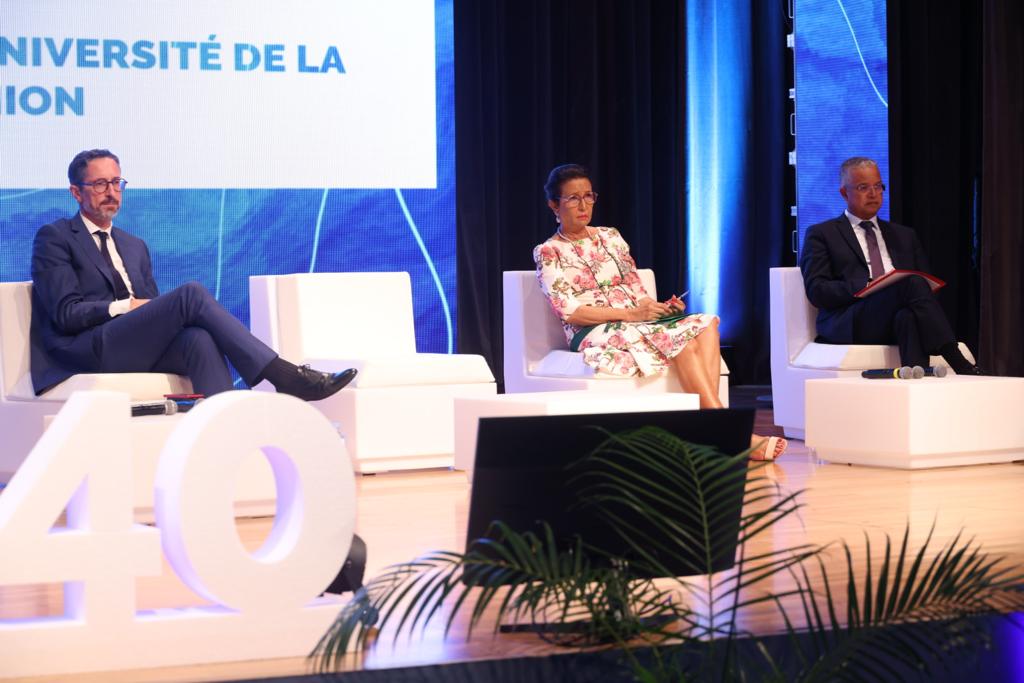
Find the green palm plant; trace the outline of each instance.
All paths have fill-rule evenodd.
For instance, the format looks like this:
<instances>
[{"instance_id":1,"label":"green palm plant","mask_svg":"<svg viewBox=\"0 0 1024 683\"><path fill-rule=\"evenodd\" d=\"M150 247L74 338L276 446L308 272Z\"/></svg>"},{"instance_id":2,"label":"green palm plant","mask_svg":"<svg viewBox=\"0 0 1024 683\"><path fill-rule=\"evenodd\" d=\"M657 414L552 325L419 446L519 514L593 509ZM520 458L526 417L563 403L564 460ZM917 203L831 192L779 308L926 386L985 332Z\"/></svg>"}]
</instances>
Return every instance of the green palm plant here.
<instances>
[{"instance_id":1,"label":"green palm plant","mask_svg":"<svg viewBox=\"0 0 1024 683\"><path fill-rule=\"evenodd\" d=\"M967 656L989 645L988 617L1005 615L1022 609L1021 576L983 553L974 539L964 539L961 531L929 559L934 537L934 524L923 544L914 554L909 545L909 525L905 530L898 551L893 548L892 539L886 534L884 554L879 567L872 561L870 537L866 539L864 575L858 580L853 553L847 543L841 543L846 562L845 595L835 596L826 565L817 557L818 588L809 568L801 566L796 576L807 638L792 638L790 652L796 663L797 678L802 681L861 680L898 680L901 672L928 672L947 669L953 658ZM799 634L780 603L778 607L791 635ZM845 600L844 620L838 617L837 601Z\"/></svg>"},{"instance_id":2,"label":"green palm plant","mask_svg":"<svg viewBox=\"0 0 1024 683\"><path fill-rule=\"evenodd\" d=\"M970 541L954 538L936 558L927 561L930 540L911 558L906 533L900 551L893 554L887 538L885 559L876 576L869 558L863 584L857 582L851 550L844 545L848 564L845 619L839 619L838 597L819 554L825 549L806 545L757 552L755 539L800 509L799 492L786 494L764 477L748 478L748 451L729 457L709 447L688 443L660 429L649 427L607 437L593 453L572 466L572 481L582 510L601 517L616 540L576 538L566 546L546 524L538 532L513 529L497 520L486 538L475 541L465 553L435 552L392 567L366 584L343 609L312 654L322 672L335 668L346 651L365 646L373 631L411 635L439 618L446 634L466 614L466 637L488 620L496 631L505 621L564 646L615 646L639 680L818 680L886 678L899 665L919 672L964 644L982 642L984 633L968 618L1021 607L1018 577L1001 570ZM793 645L781 660L759 644L757 657L737 657L737 641L752 638L736 620L742 611L760 603L774 603L782 613ZM779 575L791 577L792 588L778 593L757 589ZM796 599L804 623L794 624L782 605ZM652 579L677 575L679 566L698 579Z\"/></svg>"}]
</instances>

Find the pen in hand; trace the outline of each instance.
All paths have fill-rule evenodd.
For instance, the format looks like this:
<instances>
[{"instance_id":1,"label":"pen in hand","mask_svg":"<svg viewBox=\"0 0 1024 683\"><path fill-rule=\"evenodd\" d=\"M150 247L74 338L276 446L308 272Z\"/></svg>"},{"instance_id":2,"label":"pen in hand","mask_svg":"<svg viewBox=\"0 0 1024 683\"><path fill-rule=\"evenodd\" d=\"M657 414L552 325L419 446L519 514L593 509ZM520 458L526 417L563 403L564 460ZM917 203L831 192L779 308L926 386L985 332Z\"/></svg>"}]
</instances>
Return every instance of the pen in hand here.
<instances>
[{"instance_id":1,"label":"pen in hand","mask_svg":"<svg viewBox=\"0 0 1024 683\"><path fill-rule=\"evenodd\" d=\"M682 300L682 297L684 297L689 293L689 289L680 294L672 296L666 303L674 310L680 311L685 310L685 304Z\"/></svg>"}]
</instances>

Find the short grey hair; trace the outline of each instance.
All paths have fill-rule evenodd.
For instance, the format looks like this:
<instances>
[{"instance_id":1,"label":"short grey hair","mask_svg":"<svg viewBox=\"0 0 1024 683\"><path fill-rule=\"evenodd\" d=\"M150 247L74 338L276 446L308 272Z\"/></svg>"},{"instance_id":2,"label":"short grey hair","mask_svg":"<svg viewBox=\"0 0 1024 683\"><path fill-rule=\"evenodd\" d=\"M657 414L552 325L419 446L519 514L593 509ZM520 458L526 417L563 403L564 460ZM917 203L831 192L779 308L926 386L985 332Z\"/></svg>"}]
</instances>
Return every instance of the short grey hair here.
<instances>
[{"instance_id":1,"label":"short grey hair","mask_svg":"<svg viewBox=\"0 0 1024 683\"><path fill-rule=\"evenodd\" d=\"M868 166L873 167L877 170L878 166L875 161L867 157L858 157L847 158L841 165L840 170L840 181L843 186L849 181L850 170L854 168Z\"/></svg>"}]
</instances>

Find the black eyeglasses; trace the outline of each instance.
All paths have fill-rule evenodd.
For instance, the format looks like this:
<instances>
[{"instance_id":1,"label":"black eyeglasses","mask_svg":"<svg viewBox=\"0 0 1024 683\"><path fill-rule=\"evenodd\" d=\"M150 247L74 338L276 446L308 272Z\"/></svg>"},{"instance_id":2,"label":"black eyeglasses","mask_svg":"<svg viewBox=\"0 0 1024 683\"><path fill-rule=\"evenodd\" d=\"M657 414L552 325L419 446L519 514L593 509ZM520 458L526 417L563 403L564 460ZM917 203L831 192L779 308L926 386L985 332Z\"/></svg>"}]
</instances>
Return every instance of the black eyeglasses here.
<instances>
[{"instance_id":1,"label":"black eyeglasses","mask_svg":"<svg viewBox=\"0 0 1024 683\"><path fill-rule=\"evenodd\" d=\"M89 187L95 194L102 194L112 187L114 191L120 193L125 189L127 182L124 178L114 178L109 180L105 179L101 179L88 183L78 183L82 187Z\"/></svg>"},{"instance_id":2,"label":"black eyeglasses","mask_svg":"<svg viewBox=\"0 0 1024 683\"><path fill-rule=\"evenodd\" d=\"M595 204L598 196L597 192L588 192L581 195L572 195L560 198L566 205L572 208L578 207L582 201L589 205Z\"/></svg>"},{"instance_id":3,"label":"black eyeglasses","mask_svg":"<svg viewBox=\"0 0 1024 683\"><path fill-rule=\"evenodd\" d=\"M887 189L884 183L876 183L872 185L865 183L862 183L846 187L856 190L859 193L864 194L871 190L881 193Z\"/></svg>"}]
</instances>

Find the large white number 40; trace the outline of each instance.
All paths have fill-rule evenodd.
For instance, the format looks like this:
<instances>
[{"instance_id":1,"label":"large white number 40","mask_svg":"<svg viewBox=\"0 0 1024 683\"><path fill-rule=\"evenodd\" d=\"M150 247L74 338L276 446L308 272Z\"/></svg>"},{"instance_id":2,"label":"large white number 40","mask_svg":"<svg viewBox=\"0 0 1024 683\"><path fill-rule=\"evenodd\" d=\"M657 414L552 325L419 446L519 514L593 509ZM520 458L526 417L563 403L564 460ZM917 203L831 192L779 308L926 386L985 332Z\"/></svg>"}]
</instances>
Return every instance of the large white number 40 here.
<instances>
[{"instance_id":1,"label":"large white number 40","mask_svg":"<svg viewBox=\"0 0 1024 683\"><path fill-rule=\"evenodd\" d=\"M337 602L316 599L345 559L355 525L354 476L341 438L321 414L298 399L266 392L232 392L212 397L183 417L165 446L157 469L155 503L158 530L132 522L132 468L127 395L90 391L72 396L0 496L0 585L65 582L64 617L0 621L0 658L5 676L50 674L306 655L340 609ZM256 553L246 551L235 530L232 483L240 466L255 451L264 453L275 475L278 508L270 537ZM208 607L137 611L135 577L157 575L161 570L160 544L168 561L187 586L214 604ZM66 507L66 527L52 526Z\"/></svg>"}]
</instances>

